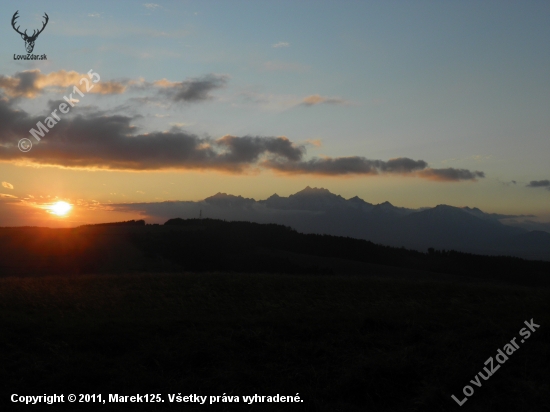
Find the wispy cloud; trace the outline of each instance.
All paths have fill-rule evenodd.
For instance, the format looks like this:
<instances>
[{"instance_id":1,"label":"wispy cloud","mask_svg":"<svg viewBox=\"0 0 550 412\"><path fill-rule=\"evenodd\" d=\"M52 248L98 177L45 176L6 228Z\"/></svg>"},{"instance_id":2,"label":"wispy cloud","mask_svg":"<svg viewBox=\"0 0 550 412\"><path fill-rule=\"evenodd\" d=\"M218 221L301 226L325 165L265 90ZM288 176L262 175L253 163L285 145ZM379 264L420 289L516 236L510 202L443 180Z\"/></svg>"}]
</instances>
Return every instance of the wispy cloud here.
<instances>
[{"instance_id":1,"label":"wispy cloud","mask_svg":"<svg viewBox=\"0 0 550 412\"><path fill-rule=\"evenodd\" d=\"M159 4L153 3L147 3L143 4L143 6L149 9L155 9L161 7Z\"/></svg>"},{"instance_id":2,"label":"wispy cloud","mask_svg":"<svg viewBox=\"0 0 550 412\"><path fill-rule=\"evenodd\" d=\"M130 56L134 58L146 60L151 59L176 58L181 57L182 53L172 50L160 47L159 46L146 48L146 47L140 47L128 45L112 44L105 44L97 49L102 52L107 51L113 53ZM149 37L165 37L167 32L151 31ZM168 36L173 36L175 32L171 32Z\"/></svg>"},{"instance_id":3,"label":"wispy cloud","mask_svg":"<svg viewBox=\"0 0 550 412\"><path fill-rule=\"evenodd\" d=\"M28 71L18 72L11 76L0 75L0 91L10 98L24 98L33 99L49 90L60 89L59 92L65 92L65 88L75 86L85 89L85 93L108 94L120 94L130 91L157 93L158 99L167 99L173 102L195 102L212 99L211 91L222 88L227 84L229 76L225 75L211 74L196 78L189 78L179 82L165 79L149 82L143 79L110 81L102 80L96 84L91 84L92 88L88 90L85 84L81 83L82 78L88 79L88 75L75 72L62 70L45 74L36 69ZM146 96L142 98L156 100L151 96Z\"/></svg>"},{"instance_id":4,"label":"wispy cloud","mask_svg":"<svg viewBox=\"0 0 550 412\"><path fill-rule=\"evenodd\" d=\"M88 75L79 73L75 71L69 71L61 70L43 75L39 69L18 72L13 76L8 76L0 75L0 88L8 97L15 98L19 97L34 98L41 94L46 88L64 88L72 86L82 87L80 82L83 77L89 80ZM124 92L126 88L125 84L121 82L111 81L102 81L92 85L93 87L86 92L88 93L105 94L119 94Z\"/></svg>"},{"instance_id":5,"label":"wispy cloud","mask_svg":"<svg viewBox=\"0 0 550 412\"><path fill-rule=\"evenodd\" d=\"M277 43L272 45L273 48L279 48L290 47L290 44L287 42L279 42Z\"/></svg>"},{"instance_id":6,"label":"wispy cloud","mask_svg":"<svg viewBox=\"0 0 550 412\"><path fill-rule=\"evenodd\" d=\"M102 18L92 17L92 18L76 21L65 21L61 24L52 27L52 34L59 36L70 36L74 37L81 36L89 36L98 39L100 38L109 39L107 43L111 44L114 39L118 39L116 44L122 44L120 47L123 51L125 46L132 47L129 43L120 43L124 37L132 38L139 43L139 38L162 37L179 38L188 36L190 33L185 24L181 24L178 29L169 30L156 29L149 25L125 22L120 22L120 24L113 24ZM155 10L144 10L145 14L151 15ZM102 51L102 48L97 49Z\"/></svg>"},{"instance_id":7,"label":"wispy cloud","mask_svg":"<svg viewBox=\"0 0 550 412\"><path fill-rule=\"evenodd\" d=\"M321 104L344 105L348 105L352 103L342 98L336 97L325 97L317 94L315 95L311 95L306 97L302 100L301 105L308 107Z\"/></svg>"},{"instance_id":8,"label":"wispy cloud","mask_svg":"<svg viewBox=\"0 0 550 412\"><path fill-rule=\"evenodd\" d=\"M275 61L267 61L262 65L262 69L266 71L281 71L300 72L304 72L310 70L310 66L298 63L285 62Z\"/></svg>"},{"instance_id":9,"label":"wispy cloud","mask_svg":"<svg viewBox=\"0 0 550 412\"><path fill-rule=\"evenodd\" d=\"M319 139L308 139L307 138L306 143L314 147L318 148L322 147L322 141Z\"/></svg>"},{"instance_id":10,"label":"wispy cloud","mask_svg":"<svg viewBox=\"0 0 550 412\"><path fill-rule=\"evenodd\" d=\"M172 82L164 79L154 82L153 85L160 87L160 92L175 102L190 102L210 99L212 97L209 93L210 91L224 87L228 80L228 75L218 75L210 74L199 78L193 78L180 82Z\"/></svg>"},{"instance_id":11,"label":"wispy cloud","mask_svg":"<svg viewBox=\"0 0 550 412\"><path fill-rule=\"evenodd\" d=\"M499 180L500 179L497 179L499 182L505 186L516 185L517 183L517 181L513 180L504 182Z\"/></svg>"},{"instance_id":12,"label":"wispy cloud","mask_svg":"<svg viewBox=\"0 0 550 412\"><path fill-rule=\"evenodd\" d=\"M9 189L14 189L14 186L11 184L7 182L2 182L2 187Z\"/></svg>"},{"instance_id":13,"label":"wispy cloud","mask_svg":"<svg viewBox=\"0 0 550 412\"><path fill-rule=\"evenodd\" d=\"M284 95L260 93L253 91L243 91L236 96L246 103L253 103L256 107L258 106L270 110L286 110L303 106L308 107L320 104L348 106L353 105L353 102L337 97L324 97L317 95L303 97L295 95Z\"/></svg>"},{"instance_id":14,"label":"wispy cloud","mask_svg":"<svg viewBox=\"0 0 550 412\"><path fill-rule=\"evenodd\" d=\"M282 111L290 109L294 107L300 103L301 98L295 95L272 94L256 92L257 91L244 91L237 93L235 97L237 101L232 103L235 107L243 104L255 108L259 108L270 111Z\"/></svg>"}]
</instances>

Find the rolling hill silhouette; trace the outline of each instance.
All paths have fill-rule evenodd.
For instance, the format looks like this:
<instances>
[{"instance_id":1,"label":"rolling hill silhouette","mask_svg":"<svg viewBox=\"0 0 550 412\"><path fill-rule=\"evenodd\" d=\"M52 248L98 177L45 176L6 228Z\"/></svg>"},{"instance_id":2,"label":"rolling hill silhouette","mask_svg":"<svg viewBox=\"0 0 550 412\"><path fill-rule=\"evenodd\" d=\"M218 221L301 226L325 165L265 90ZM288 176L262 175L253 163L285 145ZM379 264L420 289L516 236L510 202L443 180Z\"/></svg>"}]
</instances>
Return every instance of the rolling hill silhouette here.
<instances>
[{"instance_id":1,"label":"rolling hill silhouette","mask_svg":"<svg viewBox=\"0 0 550 412\"><path fill-rule=\"evenodd\" d=\"M328 235L300 233L287 226L246 222L231 222L213 219L186 219L177 218L168 220L164 225L145 225L143 221L122 222L118 224L90 225L72 229L22 228L0 228L0 276L18 275L25 276L55 274L158 272L222 272L261 273L394 275L416 278L444 279L450 275L475 279L485 279L540 286L550 285L550 262L526 260L508 256L485 256L432 248L425 252L380 245L366 240ZM410 226L415 230L428 219L436 226L443 217L440 231L433 235L434 239L445 234L448 212L469 219L477 219L460 210L447 211L440 207L415 216ZM547 237L541 233L527 233L515 238L520 243L539 242ZM465 233L469 233L469 227L464 227Z\"/></svg>"}]
</instances>

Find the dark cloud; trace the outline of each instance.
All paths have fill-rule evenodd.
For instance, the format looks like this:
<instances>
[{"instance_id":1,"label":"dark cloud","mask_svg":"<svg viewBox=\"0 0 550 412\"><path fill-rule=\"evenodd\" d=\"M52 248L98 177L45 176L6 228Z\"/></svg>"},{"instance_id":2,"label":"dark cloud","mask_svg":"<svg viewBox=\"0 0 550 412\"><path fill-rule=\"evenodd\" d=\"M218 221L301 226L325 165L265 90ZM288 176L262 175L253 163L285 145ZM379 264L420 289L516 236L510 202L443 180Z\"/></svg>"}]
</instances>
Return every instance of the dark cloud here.
<instances>
[{"instance_id":1,"label":"dark cloud","mask_svg":"<svg viewBox=\"0 0 550 412\"><path fill-rule=\"evenodd\" d=\"M33 126L36 122L32 123L32 118L24 111L12 107L12 102L6 98L0 98L0 142L12 143L14 139L17 144L17 140L23 137L27 137L29 132L29 128Z\"/></svg>"},{"instance_id":2,"label":"dark cloud","mask_svg":"<svg viewBox=\"0 0 550 412\"><path fill-rule=\"evenodd\" d=\"M237 173L260 168L291 174L311 174L335 176L391 174L416 175L426 178L451 181L470 180L484 176L482 172L473 172L463 169L430 169L425 161L402 157L388 160L373 160L362 157L314 158L306 160L306 147L293 142L285 137L237 136L227 135L217 139L197 136L175 127L165 132L144 133L131 123L140 116L115 115L92 109L76 111L64 116L45 133L37 145L28 131L32 128L37 129L37 121L47 125L44 116L31 116L24 111L15 109L8 99L0 99L0 161L24 161L38 164L71 167L125 170L141 170L192 169L215 170ZM30 138L34 145L29 152L23 153L16 147L20 138ZM51 101L51 109L58 103Z\"/></svg>"},{"instance_id":3,"label":"dark cloud","mask_svg":"<svg viewBox=\"0 0 550 412\"><path fill-rule=\"evenodd\" d=\"M283 161L279 159L269 159L263 162L263 166L281 172L291 174L313 174L333 176L346 175L408 174L416 174L421 177L433 180L448 181L475 180L484 177L484 173L477 171L472 172L465 169L455 169L451 168L443 169L437 169L427 168L428 164L422 160L415 160L408 158L397 158L386 161L380 160L373 160L362 157L355 156L351 157L327 158L315 158L305 161L293 162Z\"/></svg>"},{"instance_id":4,"label":"dark cloud","mask_svg":"<svg viewBox=\"0 0 550 412\"><path fill-rule=\"evenodd\" d=\"M408 158L402 158L392 159L388 161L376 160L372 160L362 157L354 156L352 157L328 158L313 158L307 161L291 162L270 159L264 162L264 166L284 173L297 174L342 175L356 174L361 175L373 175L381 173L410 173L415 171L424 169L428 164L421 160L416 161Z\"/></svg>"},{"instance_id":5,"label":"dark cloud","mask_svg":"<svg viewBox=\"0 0 550 412\"><path fill-rule=\"evenodd\" d=\"M484 178L485 176L484 172L478 171L470 171L466 169L459 169L451 168L437 169L427 168L420 173L421 176L428 179L443 181L477 180L477 178Z\"/></svg>"},{"instance_id":6,"label":"dark cloud","mask_svg":"<svg viewBox=\"0 0 550 412\"><path fill-rule=\"evenodd\" d=\"M0 88L4 90L6 94L13 97L26 96L33 96L39 93L39 89L35 84L40 72L38 69L33 71L17 72L13 77L9 76L0 75Z\"/></svg>"},{"instance_id":7,"label":"dark cloud","mask_svg":"<svg viewBox=\"0 0 550 412\"><path fill-rule=\"evenodd\" d=\"M262 156L286 159L290 161L300 159L305 149L294 144L284 137L225 136L217 140L206 137L201 137L176 129L170 131L138 134L138 129L131 124L135 117L116 115L86 114L63 118L42 137L40 143L33 146L32 150L26 153L20 152L17 147L18 140L24 137L34 140L29 134L30 127L37 129L36 124L39 120L44 124L44 117L30 117L25 112L14 110L6 100L0 100L0 160L25 160L37 163L74 167L94 167L110 169L151 170L176 168L183 169L217 169L237 172L256 165L257 160Z\"/></svg>"},{"instance_id":8,"label":"dark cloud","mask_svg":"<svg viewBox=\"0 0 550 412\"><path fill-rule=\"evenodd\" d=\"M531 181L528 185L527 183L526 187L534 188L545 187L549 189L550 191L550 180L542 180L538 181Z\"/></svg>"},{"instance_id":9,"label":"dark cloud","mask_svg":"<svg viewBox=\"0 0 550 412\"><path fill-rule=\"evenodd\" d=\"M283 159L283 161L297 161L301 159L305 152L305 148L294 144L285 137L280 137L276 138L270 137L255 137L249 136L239 137L227 135L216 141L217 145L226 149L222 157L227 161L233 163L253 163L258 161L261 155L267 153Z\"/></svg>"},{"instance_id":10,"label":"dark cloud","mask_svg":"<svg viewBox=\"0 0 550 412\"><path fill-rule=\"evenodd\" d=\"M415 171L424 169L428 166L426 162L421 160L416 161L409 158L394 158L386 162L376 161L381 163L380 168L383 172L396 173L409 173Z\"/></svg>"}]
</instances>

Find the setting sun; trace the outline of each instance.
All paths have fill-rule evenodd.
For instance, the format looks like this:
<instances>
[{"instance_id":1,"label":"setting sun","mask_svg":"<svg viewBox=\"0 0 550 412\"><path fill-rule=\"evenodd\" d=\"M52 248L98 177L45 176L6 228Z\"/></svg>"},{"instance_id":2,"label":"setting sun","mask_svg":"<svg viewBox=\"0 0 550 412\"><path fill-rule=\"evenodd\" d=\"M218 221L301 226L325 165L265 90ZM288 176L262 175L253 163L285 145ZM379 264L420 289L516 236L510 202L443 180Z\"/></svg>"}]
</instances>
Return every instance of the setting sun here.
<instances>
[{"instance_id":1,"label":"setting sun","mask_svg":"<svg viewBox=\"0 0 550 412\"><path fill-rule=\"evenodd\" d=\"M66 202L62 201L58 201L47 208L51 211L51 213L59 216L63 216L67 214L72 208L72 207L73 206Z\"/></svg>"}]
</instances>

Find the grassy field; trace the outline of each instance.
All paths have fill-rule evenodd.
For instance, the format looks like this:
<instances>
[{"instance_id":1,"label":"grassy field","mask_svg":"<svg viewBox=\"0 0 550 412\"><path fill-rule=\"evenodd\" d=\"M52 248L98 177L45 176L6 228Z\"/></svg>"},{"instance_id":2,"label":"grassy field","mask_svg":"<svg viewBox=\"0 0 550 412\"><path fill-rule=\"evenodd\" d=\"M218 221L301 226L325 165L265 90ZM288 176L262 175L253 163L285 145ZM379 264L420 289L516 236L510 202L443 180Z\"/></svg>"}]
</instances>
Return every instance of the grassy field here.
<instances>
[{"instance_id":1,"label":"grassy field","mask_svg":"<svg viewBox=\"0 0 550 412\"><path fill-rule=\"evenodd\" d=\"M2 386L1 410L155 410L243 410L266 411L293 410L324 411L547 411L550 388L549 368L550 290L499 284L352 276L337 276L192 273L186 274L86 275L0 279L0 379ZM10 404L9 394L29 395L82 393L163 394L164 404L90 404L66 404L31 406ZM541 327L479 388L470 383L488 358L510 341L531 317ZM240 404L219 403L214 406L168 403L168 394L239 395ZM296 395L304 401L298 404L267 403L243 404L242 395ZM463 386L471 385L476 391L461 408L450 396L463 399Z\"/></svg>"}]
</instances>

